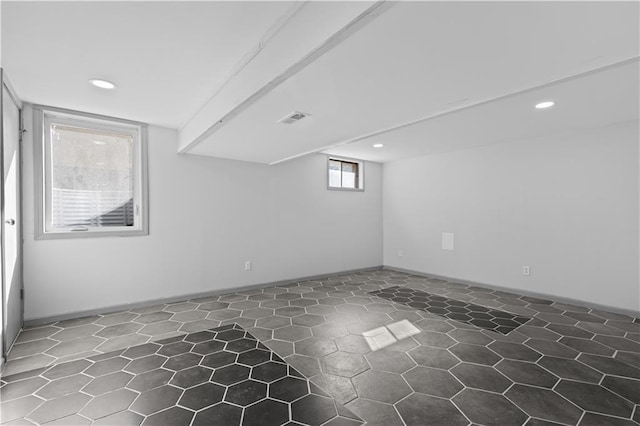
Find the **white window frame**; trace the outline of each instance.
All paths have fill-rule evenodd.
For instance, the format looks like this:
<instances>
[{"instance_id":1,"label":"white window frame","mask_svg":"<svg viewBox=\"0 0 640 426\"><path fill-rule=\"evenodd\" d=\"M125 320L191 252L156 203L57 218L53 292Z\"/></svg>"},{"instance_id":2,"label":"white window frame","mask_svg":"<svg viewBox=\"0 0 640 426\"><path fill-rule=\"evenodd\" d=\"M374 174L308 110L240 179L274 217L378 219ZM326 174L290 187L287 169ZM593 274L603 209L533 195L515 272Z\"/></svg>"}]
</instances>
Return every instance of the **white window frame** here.
<instances>
[{"instance_id":1,"label":"white window frame","mask_svg":"<svg viewBox=\"0 0 640 426\"><path fill-rule=\"evenodd\" d=\"M148 205L147 124L110 117L46 106L34 105L34 159L36 207L36 214L35 239L58 239L104 237L140 236L149 234ZM134 145L133 154L133 188L134 226L119 226L97 227L88 226L53 229L51 219L51 212L50 187L51 183L50 156L50 127L52 123L95 129L101 131L124 133L133 136Z\"/></svg>"},{"instance_id":2,"label":"white window frame","mask_svg":"<svg viewBox=\"0 0 640 426\"><path fill-rule=\"evenodd\" d=\"M363 192L365 188L365 180L364 169L365 161L351 158L332 156L327 156L326 174L327 190L344 191ZM335 161L353 163L357 164L358 170L358 187L356 188L335 187L330 185L330 163L332 160Z\"/></svg>"}]
</instances>

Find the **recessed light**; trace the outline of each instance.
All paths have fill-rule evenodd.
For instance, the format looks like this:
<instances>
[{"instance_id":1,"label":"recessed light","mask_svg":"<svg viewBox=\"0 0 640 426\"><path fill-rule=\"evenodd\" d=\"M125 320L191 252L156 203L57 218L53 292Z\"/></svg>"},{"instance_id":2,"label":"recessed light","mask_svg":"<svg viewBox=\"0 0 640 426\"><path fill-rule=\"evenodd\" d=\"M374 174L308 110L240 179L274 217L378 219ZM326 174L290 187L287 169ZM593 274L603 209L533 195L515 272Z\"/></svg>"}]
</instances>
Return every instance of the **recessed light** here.
<instances>
[{"instance_id":1,"label":"recessed light","mask_svg":"<svg viewBox=\"0 0 640 426\"><path fill-rule=\"evenodd\" d=\"M544 101L535 105L535 108L538 109L544 109L549 108L555 105L555 102L553 101Z\"/></svg>"},{"instance_id":2,"label":"recessed light","mask_svg":"<svg viewBox=\"0 0 640 426\"><path fill-rule=\"evenodd\" d=\"M92 85L99 88L111 90L117 88L116 84L113 83L109 81L101 79L90 79L89 82Z\"/></svg>"},{"instance_id":3,"label":"recessed light","mask_svg":"<svg viewBox=\"0 0 640 426\"><path fill-rule=\"evenodd\" d=\"M107 143L103 141L93 140L93 143L97 145L104 145Z\"/></svg>"},{"instance_id":4,"label":"recessed light","mask_svg":"<svg viewBox=\"0 0 640 426\"><path fill-rule=\"evenodd\" d=\"M382 148L384 145L381 143L377 143L372 146L375 148Z\"/></svg>"}]
</instances>

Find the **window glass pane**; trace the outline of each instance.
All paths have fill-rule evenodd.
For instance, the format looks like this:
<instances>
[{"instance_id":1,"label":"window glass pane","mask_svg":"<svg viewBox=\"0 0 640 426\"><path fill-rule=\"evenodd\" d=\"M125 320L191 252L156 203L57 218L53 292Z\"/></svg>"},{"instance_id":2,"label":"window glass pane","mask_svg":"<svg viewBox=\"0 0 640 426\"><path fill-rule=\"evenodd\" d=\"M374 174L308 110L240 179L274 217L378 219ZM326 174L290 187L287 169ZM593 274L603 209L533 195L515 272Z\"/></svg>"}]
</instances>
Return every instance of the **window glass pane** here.
<instances>
[{"instance_id":1,"label":"window glass pane","mask_svg":"<svg viewBox=\"0 0 640 426\"><path fill-rule=\"evenodd\" d=\"M329 186L334 187L341 187L341 161L329 160Z\"/></svg>"},{"instance_id":2,"label":"window glass pane","mask_svg":"<svg viewBox=\"0 0 640 426\"><path fill-rule=\"evenodd\" d=\"M343 162L342 165L342 188L356 188L356 184L357 164L353 163Z\"/></svg>"},{"instance_id":3,"label":"window glass pane","mask_svg":"<svg viewBox=\"0 0 640 426\"><path fill-rule=\"evenodd\" d=\"M112 226L134 226L133 206L134 188L133 164L134 140L133 135L106 132L64 125L52 124L50 128L50 162L51 220L53 228L63 228L77 226L103 227Z\"/></svg>"}]
</instances>

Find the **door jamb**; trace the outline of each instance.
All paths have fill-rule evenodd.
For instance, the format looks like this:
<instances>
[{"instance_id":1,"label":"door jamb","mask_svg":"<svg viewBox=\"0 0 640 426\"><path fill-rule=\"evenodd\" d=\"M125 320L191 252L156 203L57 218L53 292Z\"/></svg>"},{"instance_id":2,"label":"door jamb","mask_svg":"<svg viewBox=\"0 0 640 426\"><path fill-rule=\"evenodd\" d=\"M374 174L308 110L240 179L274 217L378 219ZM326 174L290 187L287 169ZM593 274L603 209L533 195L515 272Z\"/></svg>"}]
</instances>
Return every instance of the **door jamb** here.
<instances>
[{"instance_id":1,"label":"door jamb","mask_svg":"<svg viewBox=\"0 0 640 426\"><path fill-rule=\"evenodd\" d=\"M18 154L18 158L22 163L22 148L21 143L23 139L24 128L23 111L23 104L17 95L6 74L4 68L0 67L0 115L0 176L2 176L2 181L0 185L0 227L2 231L0 234L0 258L1 304L5 302L4 263L4 258L5 248L3 235L5 226L4 171L4 129L3 116L4 88L6 88L9 96L18 109L19 115L19 121L18 125L19 129L18 142L16 148ZM20 290L20 305L21 327L24 322L24 271L22 255L23 249L22 218L17 216L20 231L17 236L18 250L20 262L17 266L21 273ZM6 364L6 356L14 342L8 342L5 330L7 310L3 304L1 323L3 344L1 350L5 353L0 354L0 366ZM22 215L22 164L18 164L19 173L17 177L18 181L18 194L20 201L18 208L21 217Z\"/></svg>"}]
</instances>

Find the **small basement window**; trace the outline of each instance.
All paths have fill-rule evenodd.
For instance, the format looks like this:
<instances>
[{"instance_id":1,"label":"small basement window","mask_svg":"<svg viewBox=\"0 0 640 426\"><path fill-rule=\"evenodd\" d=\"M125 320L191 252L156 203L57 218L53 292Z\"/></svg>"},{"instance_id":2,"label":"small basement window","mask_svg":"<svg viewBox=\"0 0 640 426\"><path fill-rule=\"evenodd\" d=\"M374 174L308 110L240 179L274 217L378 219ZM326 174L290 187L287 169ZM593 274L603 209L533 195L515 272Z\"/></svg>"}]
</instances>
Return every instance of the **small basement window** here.
<instances>
[{"instance_id":1,"label":"small basement window","mask_svg":"<svg viewBox=\"0 0 640 426\"><path fill-rule=\"evenodd\" d=\"M357 160L340 158L328 157L328 189L350 190L363 191L364 189L364 162Z\"/></svg>"},{"instance_id":2,"label":"small basement window","mask_svg":"<svg viewBox=\"0 0 640 426\"><path fill-rule=\"evenodd\" d=\"M35 140L37 184L38 196L36 238L61 238L140 235L148 235L146 192L146 125L132 122L59 109L34 107L36 129L40 131Z\"/></svg>"}]
</instances>

